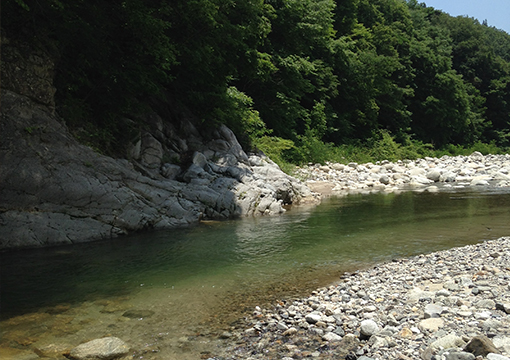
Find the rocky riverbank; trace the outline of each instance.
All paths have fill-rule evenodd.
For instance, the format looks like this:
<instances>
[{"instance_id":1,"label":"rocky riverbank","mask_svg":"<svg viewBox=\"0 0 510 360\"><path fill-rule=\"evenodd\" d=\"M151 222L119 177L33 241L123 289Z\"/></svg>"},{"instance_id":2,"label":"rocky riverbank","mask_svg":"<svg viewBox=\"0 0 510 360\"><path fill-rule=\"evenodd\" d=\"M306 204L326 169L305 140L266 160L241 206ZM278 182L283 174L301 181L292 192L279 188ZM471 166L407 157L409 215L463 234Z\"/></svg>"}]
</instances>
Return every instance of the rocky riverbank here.
<instances>
[{"instance_id":1,"label":"rocky riverbank","mask_svg":"<svg viewBox=\"0 0 510 360\"><path fill-rule=\"evenodd\" d=\"M510 186L510 154L485 156L477 151L469 156L444 156L440 158L425 158L412 161L408 160L394 162L384 161L376 163L359 164L352 162L348 164L328 163L324 165L309 165L297 169L296 175L305 180L311 189L325 195L333 195L340 196L352 193L366 193L375 191L392 192L404 189L421 189L426 191L435 192L442 188L459 188L473 186L489 186L506 187Z\"/></svg>"},{"instance_id":2,"label":"rocky riverbank","mask_svg":"<svg viewBox=\"0 0 510 360\"><path fill-rule=\"evenodd\" d=\"M223 219L241 216L271 215L284 212L284 205L320 201L301 181L282 172L277 165L265 156L245 153L230 129L221 125L212 135L212 139L207 140L188 121L184 139L176 135L157 138L146 132L133 146L131 160L117 159L102 155L78 143L59 119L45 108L38 106L29 98L3 89L2 98L0 153L0 249L31 247L81 242L109 238L145 229L164 229L187 226L205 219ZM181 153L190 155L189 161L176 164L166 161L165 156L174 143L180 143ZM171 125L158 117L158 125L169 134Z\"/></svg>"},{"instance_id":3,"label":"rocky riverbank","mask_svg":"<svg viewBox=\"0 0 510 360\"><path fill-rule=\"evenodd\" d=\"M509 360L510 353L510 237L473 245L414 257L378 265L370 269L344 275L338 283L315 291L307 298L281 301L271 309L256 308L251 317L245 319L243 325L222 335L231 344L223 354L211 358L216 359L277 359L288 360L305 358L374 360L383 359L467 360L472 359Z\"/></svg>"},{"instance_id":4,"label":"rocky riverbank","mask_svg":"<svg viewBox=\"0 0 510 360\"><path fill-rule=\"evenodd\" d=\"M149 229L167 229L192 225L204 219L223 219L241 216L269 215L283 213L285 205L318 202L318 198L302 182L282 172L276 164L262 154L246 154L232 131L224 125L216 127L206 126L202 128L192 112L168 98L165 103L157 103L143 114L125 115L126 128L135 123L140 130L120 146L126 151L115 158L100 153L78 142L77 137L87 138L90 134L81 129L75 129L72 135L64 120L55 111L53 78L55 71L54 59L42 50L2 38L2 85L0 117L0 250L74 243L103 239Z\"/></svg>"}]
</instances>

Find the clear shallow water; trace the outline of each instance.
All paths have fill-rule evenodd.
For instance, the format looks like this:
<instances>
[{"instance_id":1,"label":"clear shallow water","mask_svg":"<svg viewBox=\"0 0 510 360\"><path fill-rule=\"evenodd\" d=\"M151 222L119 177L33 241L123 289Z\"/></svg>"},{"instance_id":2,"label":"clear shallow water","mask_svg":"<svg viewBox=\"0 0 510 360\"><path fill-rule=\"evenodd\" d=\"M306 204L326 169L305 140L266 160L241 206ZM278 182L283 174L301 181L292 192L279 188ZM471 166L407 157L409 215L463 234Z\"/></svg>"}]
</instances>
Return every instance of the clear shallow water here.
<instances>
[{"instance_id":1,"label":"clear shallow water","mask_svg":"<svg viewBox=\"0 0 510 360\"><path fill-rule=\"evenodd\" d=\"M319 207L294 209L282 216L205 223L193 228L144 234L95 243L4 253L0 254L0 332L0 347L27 351L50 342L62 341L71 345L109 334L120 337L138 349L148 348L152 357L176 355L193 357L192 352L200 350L198 346L186 346L178 339L184 335L215 333L224 329L244 312L280 298L304 295L312 289L335 281L342 272L354 270L378 262L469 244L510 234L510 190L489 190L485 189L432 194L412 192L396 194L351 195L346 197L327 199ZM122 316L126 310L149 310L154 313L142 320Z\"/></svg>"}]
</instances>

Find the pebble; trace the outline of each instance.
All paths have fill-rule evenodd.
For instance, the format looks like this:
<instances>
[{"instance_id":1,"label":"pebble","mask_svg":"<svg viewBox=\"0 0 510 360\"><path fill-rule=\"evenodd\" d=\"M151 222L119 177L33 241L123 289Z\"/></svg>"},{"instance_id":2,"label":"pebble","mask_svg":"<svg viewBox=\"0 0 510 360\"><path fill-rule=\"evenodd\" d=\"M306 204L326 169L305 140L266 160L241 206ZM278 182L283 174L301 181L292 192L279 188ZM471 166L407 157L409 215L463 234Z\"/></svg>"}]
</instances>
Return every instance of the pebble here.
<instances>
[{"instance_id":1,"label":"pebble","mask_svg":"<svg viewBox=\"0 0 510 360\"><path fill-rule=\"evenodd\" d=\"M380 330L379 327L375 321L371 320L365 320L361 322L360 327L360 331L361 335L362 335L369 338L373 335L377 334Z\"/></svg>"},{"instance_id":2,"label":"pebble","mask_svg":"<svg viewBox=\"0 0 510 360\"><path fill-rule=\"evenodd\" d=\"M316 290L309 298L280 300L274 308L256 310L256 316L246 318L234 329L223 354L214 359L280 359L294 360L308 357L324 359L383 359L468 360L479 359L507 360L510 355L510 286L510 236L499 239L380 264L368 269L342 275L338 282L330 286ZM260 329L254 334L250 334L249 329ZM294 314L283 318L281 314ZM475 285L479 292L473 293ZM383 166L377 171L383 171Z\"/></svg>"}]
</instances>

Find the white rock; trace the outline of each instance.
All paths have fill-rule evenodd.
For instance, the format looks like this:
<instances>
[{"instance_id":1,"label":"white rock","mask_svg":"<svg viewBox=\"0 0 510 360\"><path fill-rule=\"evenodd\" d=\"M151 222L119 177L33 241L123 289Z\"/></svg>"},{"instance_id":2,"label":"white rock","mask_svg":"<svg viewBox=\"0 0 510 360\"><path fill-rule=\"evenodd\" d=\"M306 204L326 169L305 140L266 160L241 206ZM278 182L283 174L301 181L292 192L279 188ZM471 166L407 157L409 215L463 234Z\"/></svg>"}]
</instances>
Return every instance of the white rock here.
<instances>
[{"instance_id":1,"label":"white rock","mask_svg":"<svg viewBox=\"0 0 510 360\"><path fill-rule=\"evenodd\" d=\"M414 168L410 170L409 173L412 177L425 177L426 175L426 171L424 169L420 168Z\"/></svg>"},{"instance_id":2,"label":"white rock","mask_svg":"<svg viewBox=\"0 0 510 360\"><path fill-rule=\"evenodd\" d=\"M500 350L508 354L510 354L510 337L506 336L496 336L496 337L492 339L494 345Z\"/></svg>"},{"instance_id":3,"label":"white rock","mask_svg":"<svg viewBox=\"0 0 510 360\"><path fill-rule=\"evenodd\" d=\"M455 172L451 171L448 171L442 174L441 175L439 180L442 182L456 182L457 180L457 175Z\"/></svg>"},{"instance_id":4,"label":"white rock","mask_svg":"<svg viewBox=\"0 0 510 360\"><path fill-rule=\"evenodd\" d=\"M492 316L491 312L487 311L485 312L475 313L475 318L480 320L484 320L488 319Z\"/></svg>"},{"instance_id":5,"label":"white rock","mask_svg":"<svg viewBox=\"0 0 510 360\"><path fill-rule=\"evenodd\" d=\"M440 328L444 327L444 320L440 318L430 318L420 321L420 322L418 326L420 330L425 331L436 332Z\"/></svg>"},{"instance_id":6,"label":"white rock","mask_svg":"<svg viewBox=\"0 0 510 360\"><path fill-rule=\"evenodd\" d=\"M428 179L436 182L439 181L441 174L441 173L439 170L435 169L431 170L426 174L426 176Z\"/></svg>"},{"instance_id":7,"label":"white rock","mask_svg":"<svg viewBox=\"0 0 510 360\"><path fill-rule=\"evenodd\" d=\"M380 331L380 329L378 325L375 321L371 320L363 320L360 325L360 333L365 336L369 337L375 334Z\"/></svg>"},{"instance_id":8,"label":"white rock","mask_svg":"<svg viewBox=\"0 0 510 360\"><path fill-rule=\"evenodd\" d=\"M493 353L489 353L486 358L488 359L486 360L510 360L510 358L502 355Z\"/></svg>"},{"instance_id":9,"label":"white rock","mask_svg":"<svg viewBox=\"0 0 510 360\"><path fill-rule=\"evenodd\" d=\"M430 318L439 318L443 310L443 307L435 304L427 304L424 310L424 315L425 319Z\"/></svg>"},{"instance_id":10,"label":"white rock","mask_svg":"<svg viewBox=\"0 0 510 360\"><path fill-rule=\"evenodd\" d=\"M308 323L313 324L314 324L321 320L322 316L320 314L316 313L311 313L307 315L306 315L305 319Z\"/></svg>"},{"instance_id":11,"label":"white rock","mask_svg":"<svg viewBox=\"0 0 510 360\"><path fill-rule=\"evenodd\" d=\"M448 335L447 335L433 342L430 346L433 350L438 350L442 348L444 349L462 347L466 345L466 343L462 338L453 333Z\"/></svg>"},{"instance_id":12,"label":"white rock","mask_svg":"<svg viewBox=\"0 0 510 360\"><path fill-rule=\"evenodd\" d=\"M327 341L331 341L331 342L335 341L339 341L343 338L342 337L332 332L329 332L322 336L323 341L324 340Z\"/></svg>"},{"instance_id":13,"label":"white rock","mask_svg":"<svg viewBox=\"0 0 510 360\"><path fill-rule=\"evenodd\" d=\"M472 179L470 185L473 186L488 186L489 184L488 180L491 179L489 178L491 177L483 175L485 176L479 176Z\"/></svg>"}]
</instances>

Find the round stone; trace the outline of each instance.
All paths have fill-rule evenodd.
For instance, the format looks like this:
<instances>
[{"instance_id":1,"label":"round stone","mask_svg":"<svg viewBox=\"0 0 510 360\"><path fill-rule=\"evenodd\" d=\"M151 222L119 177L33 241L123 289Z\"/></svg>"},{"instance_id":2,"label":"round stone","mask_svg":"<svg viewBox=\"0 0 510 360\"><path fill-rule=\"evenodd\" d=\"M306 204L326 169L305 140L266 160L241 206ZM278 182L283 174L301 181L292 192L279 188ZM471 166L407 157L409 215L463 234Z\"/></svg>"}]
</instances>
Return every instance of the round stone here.
<instances>
[{"instance_id":1,"label":"round stone","mask_svg":"<svg viewBox=\"0 0 510 360\"><path fill-rule=\"evenodd\" d=\"M360 333L365 336L369 337L376 334L380 329L376 322L372 320L365 320L361 322L360 329Z\"/></svg>"}]
</instances>

